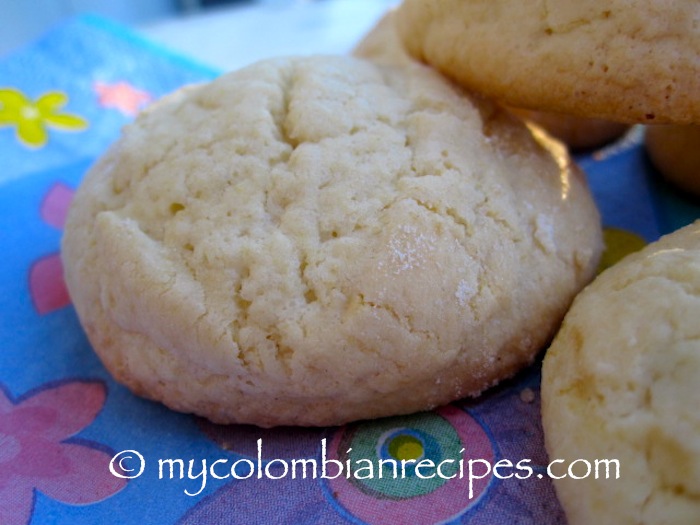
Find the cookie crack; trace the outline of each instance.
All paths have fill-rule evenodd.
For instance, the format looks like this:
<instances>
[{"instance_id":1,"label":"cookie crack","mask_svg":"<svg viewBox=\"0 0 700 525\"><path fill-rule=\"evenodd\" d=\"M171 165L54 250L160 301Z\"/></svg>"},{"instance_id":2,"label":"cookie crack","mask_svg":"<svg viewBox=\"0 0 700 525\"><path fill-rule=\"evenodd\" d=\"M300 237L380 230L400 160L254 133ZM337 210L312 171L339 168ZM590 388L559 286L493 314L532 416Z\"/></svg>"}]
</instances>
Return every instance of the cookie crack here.
<instances>
[{"instance_id":1,"label":"cookie crack","mask_svg":"<svg viewBox=\"0 0 700 525\"><path fill-rule=\"evenodd\" d=\"M266 336L266 339L274 345L275 349L275 360L281 365L284 372L288 377L292 375L291 359L293 359L295 352L293 348L284 344L283 344L281 335L275 330Z\"/></svg>"},{"instance_id":2,"label":"cookie crack","mask_svg":"<svg viewBox=\"0 0 700 525\"><path fill-rule=\"evenodd\" d=\"M409 197L408 199L414 202L420 207L437 216L452 223L464 232L466 238L472 237L474 233L473 225L470 224L465 218L461 216L455 208L451 207L446 207L442 210L438 209L437 207L426 202L417 197Z\"/></svg>"},{"instance_id":3,"label":"cookie crack","mask_svg":"<svg viewBox=\"0 0 700 525\"><path fill-rule=\"evenodd\" d=\"M386 312L403 328L412 334L420 335L424 336L427 340L438 339L440 337L428 330L420 330L416 328L410 316L401 315L390 305L368 300L365 298L364 294L360 293L356 296L360 305L374 309L382 310Z\"/></svg>"},{"instance_id":4,"label":"cookie crack","mask_svg":"<svg viewBox=\"0 0 700 525\"><path fill-rule=\"evenodd\" d=\"M557 23L551 20L552 14L549 0L543 0L542 5L542 18L545 25L544 31L547 35L558 34L563 34L570 33L578 29L592 24L598 21L608 19L612 14L610 10L604 10L598 13L594 13L588 18L582 17L574 18L565 22L561 22Z\"/></svg>"},{"instance_id":5,"label":"cookie crack","mask_svg":"<svg viewBox=\"0 0 700 525\"><path fill-rule=\"evenodd\" d=\"M292 151L296 149L301 143L292 136L290 129L291 124L289 119L290 111L295 83L295 76L297 67L295 63L290 70L285 71L282 77L281 87L282 97L282 108L280 112L276 112L270 111L270 114L276 127L278 138L290 148L286 153L274 160L278 163L282 163L288 161Z\"/></svg>"},{"instance_id":6,"label":"cookie crack","mask_svg":"<svg viewBox=\"0 0 700 525\"><path fill-rule=\"evenodd\" d=\"M318 298L315 292L315 290L306 272L308 265L308 259L306 254L303 254L300 260L298 269L299 273L299 277L304 287L303 297L307 305L316 302Z\"/></svg>"},{"instance_id":7,"label":"cookie crack","mask_svg":"<svg viewBox=\"0 0 700 525\"><path fill-rule=\"evenodd\" d=\"M249 318L249 311L252 301L243 298L242 293L243 284L248 277L250 272L247 267L238 280L233 291L233 300L237 309L236 315L228 324L228 329L231 340L237 350L236 358L244 369L250 369L252 365L251 361L246 357L249 352L241 343L239 335L241 327L246 326Z\"/></svg>"}]
</instances>

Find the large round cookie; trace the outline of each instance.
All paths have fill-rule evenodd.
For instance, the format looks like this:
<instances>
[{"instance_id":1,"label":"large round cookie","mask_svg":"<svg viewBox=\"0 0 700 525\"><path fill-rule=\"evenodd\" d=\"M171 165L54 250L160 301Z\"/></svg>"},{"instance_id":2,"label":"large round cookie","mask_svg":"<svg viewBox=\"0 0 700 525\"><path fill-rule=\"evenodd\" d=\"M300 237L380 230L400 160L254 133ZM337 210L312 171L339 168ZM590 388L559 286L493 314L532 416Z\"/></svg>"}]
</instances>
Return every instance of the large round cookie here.
<instances>
[{"instance_id":1,"label":"large round cookie","mask_svg":"<svg viewBox=\"0 0 700 525\"><path fill-rule=\"evenodd\" d=\"M138 118L89 173L78 191L66 225L63 249L68 287L86 333L110 372L138 393L219 422L241 422L262 425L325 425L426 409L481 391L529 363L556 328L575 293L592 277L602 243L598 215L583 181L564 152L490 104L471 99L424 66L393 69L345 57L287 58L263 62L170 97Z\"/></svg>"},{"instance_id":2,"label":"large round cookie","mask_svg":"<svg viewBox=\"0 0 700 525\"><path fill-rule=\"evenodd\" d=\"M593 470L587 479L555 479L555 487L571 525L604 524L627 525L647 524L692 525L699 523L700 514L700 322L700 220L628 257L602 274L577 297L544 361L542 381L542 411L547 449L551 459L564 460L552 469L556 476L567 475L567 465L576 460L587 460ZM594 479L595 460L619 460L619 479L615 479L616 468L610 467L611 479ZM586 464L578 461L571 471L576 477L586 475ZM605 464L599 463L599 476L605 477Z\"/></svg>"},{"instance_id":3,"label":"large round cookie","mask_svg":"<svg viewBox=\"0 0 700 525\"><path fill-rule=\"evenodd\" d=\"M403 41L414 56L431 64L464 85L495 97L511 106L629 122L655 122L700 123L700 99L697 86L700 73L700 3L677 0L614 0L610 2L569 0L528 2L517 0L405 0L398 10L396 20Z\"/></svg>"}]
</instances>

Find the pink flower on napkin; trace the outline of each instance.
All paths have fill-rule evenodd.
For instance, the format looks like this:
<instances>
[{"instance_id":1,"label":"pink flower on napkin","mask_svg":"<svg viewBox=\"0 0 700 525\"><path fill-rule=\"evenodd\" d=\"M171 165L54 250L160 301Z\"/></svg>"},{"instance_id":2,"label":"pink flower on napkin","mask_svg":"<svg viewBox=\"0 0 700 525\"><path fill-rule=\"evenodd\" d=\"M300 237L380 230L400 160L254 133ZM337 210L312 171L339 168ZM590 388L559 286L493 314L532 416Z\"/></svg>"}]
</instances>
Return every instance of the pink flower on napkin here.
<instances>
[{"instance_id":1,"label":"pink flower on napkin","mask_svg":"<svg viewBox=\"0 0 700 525\"><path fill-rule=\"evenodd\" d=\"M14 401L0 389L0 523L7 525L27 524L31 519L36 491L61 502L76 505L93 504L113 495L125 486L125 480L110 475L109 464L112 454L99 444L72 437L91 424L104 405L106 394L104 385L99 382L72 381L45 385Z\"/></svg>"},{"instance_id":2,"label":"pink flower on napkin","mask_svg":"<svg viewBox=\"0 0 700 525\"><path fill-rule=\"evenodd\" d=\"M132 85L123 81L113 84L109 84L98 81L94 83L93 88L98 97L99 104L104 108L111 108L116 109L126 116L133 117L137 115L141 109L151 102L154 98L148 93L136 88Z\"/></svg>"},{"instance_id":3,"label":"pink flower on napkin","mask_svg":"<svg viewBox=\"0 0 700 525\"><path fill-rule=\"evenodd\" d=\"M63 277L63 268L59 253L53 253L35 261L29 269L29 285L31 298L38 313L44 315L69 305L70 299ZM62 183L57 181L48 191L42 201L39 212L41 217L45 223L59 229L63 228L70 203L75 191Z\"/></svg>"}]
</instances>

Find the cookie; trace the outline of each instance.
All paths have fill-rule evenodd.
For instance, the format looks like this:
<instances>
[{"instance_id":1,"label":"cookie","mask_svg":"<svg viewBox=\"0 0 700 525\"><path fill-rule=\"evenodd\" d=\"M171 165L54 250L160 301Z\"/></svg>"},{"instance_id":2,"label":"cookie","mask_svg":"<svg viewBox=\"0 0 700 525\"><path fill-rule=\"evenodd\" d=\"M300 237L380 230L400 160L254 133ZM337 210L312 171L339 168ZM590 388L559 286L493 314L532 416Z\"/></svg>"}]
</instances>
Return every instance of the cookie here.
<instances>
[{"instance_id":1,"label":"cookie","mask_svg":"<svg viewBox=\"0 0 700 525\"><path fill-rule=\"evenodd\" d=\"M510 106L632 123L700 123L700 99L697 95L697 80L700 76L700 32L696 29L700 16L700 4L695 2L623 0L608 2L582 2L571 0L532 3L515 0L406 0L397 8L396 23L400 36L409 52L415 57L430 64L467 87L490 95Z\"/></svg>"},{"instance_id":2,"label":"cookie","mask_svg":"<svg viewBox=\"0 0 700 525\"><path fill-rule=\"evenodd\" d=\"M628 129L628 125L618 122L559 114L513 108L508 109L521 118L533 122L543 128L554 137L560 140L573 150L585 150L602 146L618 138ZM363 38L352 52L356 56L369 59L383 64L405 65L414 61L405 49L396 29L394 19L396 15L394 10L389 10L380 20Z\"/></svg>"},{"instance_id":3,"label":"cookie","mask_svg":"<svg viewBox=\"0 0 700 525\"><path fill-rule=\"evenodd\" d=\"M700 372L700 226L700 220L629 256L603 273L577 297L544 360L542 375L542 412L546 446L551 460L563 460L551 468L555 476L567 476L555 481L555 487L570 524L610 523L618 525L647 523L695 524L700 514L700 391L697 386ZM602 460L618 460L618 465L608 464L610 479L605 479L606 466ZM568 466L576 461L570 472L579 479L569 477ZM594 479L596 467L600 478Z\"/></svg>"},{"instance_id":4,"label":"cookie","mask_svg":"<svg viewBox=\"0 0 700 525\"><path fill-rule=\"evenodd\" d=\"M308 57L264 61L171 97L141 114L91 170L79 188L68 216L63 243L66 283L92 345L112 374L136 393L221 423L249 423L259 425L334 425L354 420L420 411L480 392L530 363L555 330L574 295L593 276L601 248L599 216L585 183L563 151L489 103L469 97L426 67L390 68L347 57Z\"/></svg>"},{"instance_id":5,"label":"cookie","mask_svg":"<svg viewBox=\"0 0 700 525\"><path fill-rule=\"evenodd\" d=\"M658 125L658 126L646 126L644 144L651 160L662 175L670 182L684 191L700 196L700 126Z\"/></svg>"}]
</instances>

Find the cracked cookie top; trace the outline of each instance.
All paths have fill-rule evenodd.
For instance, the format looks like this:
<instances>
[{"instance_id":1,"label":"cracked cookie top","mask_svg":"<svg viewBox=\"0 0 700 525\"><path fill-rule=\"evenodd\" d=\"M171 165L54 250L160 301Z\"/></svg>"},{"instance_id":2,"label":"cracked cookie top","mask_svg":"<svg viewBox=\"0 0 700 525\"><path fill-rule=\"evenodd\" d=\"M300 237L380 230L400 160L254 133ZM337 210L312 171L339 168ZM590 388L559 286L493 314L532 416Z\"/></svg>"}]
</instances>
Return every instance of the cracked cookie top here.
<instances>
[{"instance_id":1,"label":"cracked cookie top","mask_svg":"<svg viewBox=\"0 0 700 525\"><path fill-rule=\"evenodd\" d=\"M576 292L591 279L601 248L599 217L582 178L562 147L488 102L471 97L422 65L394 69L347 57L307 57L265 61L171 95L141 114L85 177L71 208L63 242L66 278L73 301L93 346L114 376L140 394L217 421L277 425L326 425L427 409L467 395L475 395L529 363L552 334Z\"/></svg>"},{"instance_id":2,"label":"cracked cookie top","mask_svg":"<svg viewBox=\"0 0 700 525\"><path fill-rule=\"evenodd\" d=\"M700 76L700 4L696 2L656 0L616 0L612 1L544 0L525 2L518 0L405 0L399 8L395 17L398 30L408 50L417 58L431 64L463 85L498 99L511 106L633 123L700 123L700 99L697 95L697 80Z\"/></svg>"}]
</instances>

